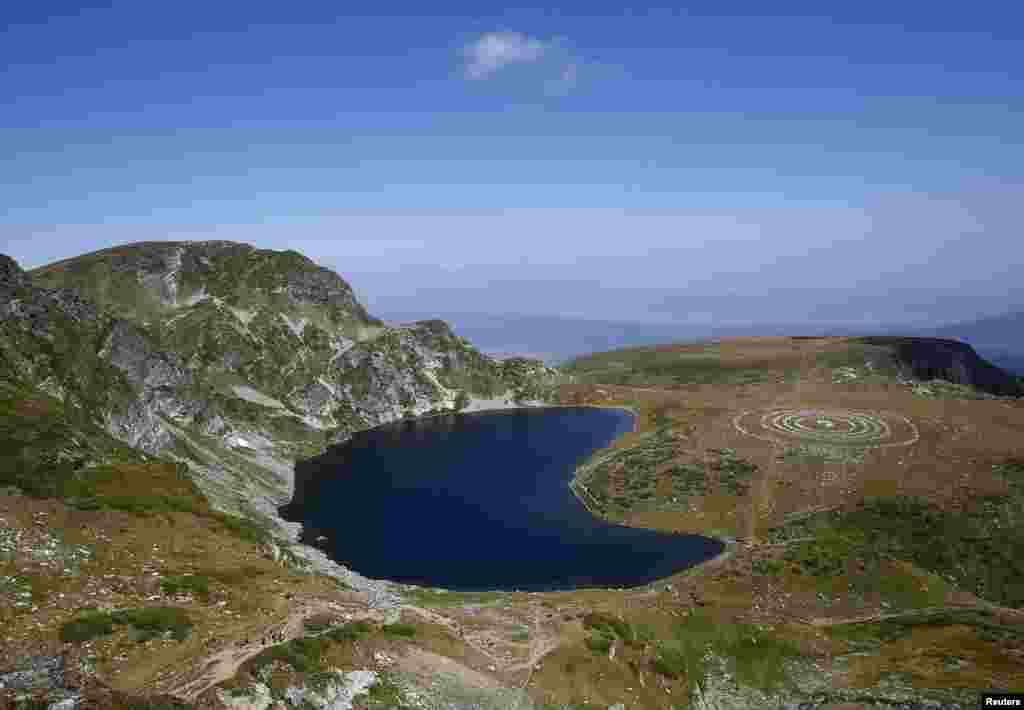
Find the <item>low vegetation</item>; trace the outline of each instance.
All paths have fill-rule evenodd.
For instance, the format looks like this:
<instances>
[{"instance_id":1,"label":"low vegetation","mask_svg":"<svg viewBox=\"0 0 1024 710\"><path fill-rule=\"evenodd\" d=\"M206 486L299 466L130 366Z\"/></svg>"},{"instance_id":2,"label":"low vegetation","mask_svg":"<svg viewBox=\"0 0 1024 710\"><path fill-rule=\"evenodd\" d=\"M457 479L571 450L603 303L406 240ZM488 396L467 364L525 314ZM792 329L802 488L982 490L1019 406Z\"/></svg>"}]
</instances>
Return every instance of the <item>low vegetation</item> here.
<instances>
[{"instance_id":1,"label":"low vegetation","mask_svg":"<svg viewBox=\"0 0 1024 710\"><path fill-rule=\"evenodd\" d=\"M793 644L754 626L734 623L724 623L705 613L694 611L684 621L674 627L670 638L657 641L657 650L651 665L654 671L669 678L686 678L691 681L702 681L707 673L711 655L726 659L735 678L742 684L765 690L777 688L785 682L784 664L787 659L799 656L799 649Z\"/></svg>"},{"instance_id":2,"label":"low vegetation","mask_svg":"<svg viewBox=\"0 0 1024 710\"><path fill-rule=\"evenodd\" d=\"M267 541L270 534L267 526L250 517L245 518L213 510L190 478L186 464L160 460L128 448L88 421L81 421L75 409L67 410L61 402L30 390L5 383L0 385L0 486L14 486L24 494L36 498L57 498L80 510L115 510L145 517L178 513L187 513L215 520L226 531L255 545Z\"/></svg>"},{"instance_id":3,"label":"low vegetation","mask_svg":"<svg viewBox=\"0 0 1024 710\"><path fill-rule=\"evenodd\" d=\"M422 606L441 607L450 607L476 605L490 605L504 602L509 599L510 593L497 591L491 592L463 592L421 587L410 587L403 590L402 594L409 601Z\"/></svg>"},{"instance_id":4,"label":"low vegetation","mask_svg":"<svg viewBox=\"0 0 1024 710\"><path fill-rule=\"evenodd\" d=\"M993 602L1019 608L1024 605L1024 501L1017 483L1017 492L1004 496L973 497L960 512L946 510L921 499L900 497L867 500L854 507L816 515L770 533L775 540L810 537L815 539L792 546L785 557L802 573L820 576L834 575L855 560L873 567L882 558L904 560ZM1020 462L1001 468L1010 476L1020 476Z\"/></svg>"},{"instance_id":5,"label":"low vegetation","mask_svg":"<svg viewBox=\"0 0 1024 710\"><path fill-rule=\"evenodd\" d=\"M312 673L325 670L320 661L331 644L331 639L320 637L303 637L269 647L247 661L242 668L255 675L264 667L279 662L291 667L294 671L302 673Z\"/></svg>"},{"instance_id":6,"label":"low vegetation","mask_svg":"<svg viewBox=\"0 0 1024 710\"><path fill-rule=\"evenodd\" d=\"M586 615L583 620L584 627L590 632L585 642L588 648L596 653L603 654L608 653L612 645L618 640L631 647L642 647L644 642L651 639L651 635L648 630L640 628L624 620L608 614L593 612Z\"/></svg>"},{"instance_id":7,"label":"low vegetation","mask_svg":"<svg viewBox=\"0 0 1024 710\"><path fill-rule=\"evenodd\" d=\"M831 445L814 443L815 444L803 444L785 448L781 456L781 462L789 464L821 465L830 464L836 464L855 465L863 463L865 459L864 449L854 446Z\"/></svg>"},{"instance_id":8,"label":"low vegetation","mask_svg":"<svg viewBox=\"0 0 1024 710\"><path fill-rule=\"evenodd\" d=\"M164 594L172 596L181 595L191 595L204 600L208 599L210 594L210 578L204 575L183 575L164 578L161 582L161 589Z\"/></svg>"},{"instance_id":9,"label":"low vegetation","mask_svg":"<svg viewBox=\"0 0 1024 710\"><path fill-rule=\"evenodd\" d=\"M931 380L915 384L912 388L912 392L916 395L929 398L940 399L969 400L992 400L999 399L999 396L982 391L970 385L954 383L943 380Z\"/></svg>"},{"instance_id":10,"label":"low vegetation","mask_svg":"<svg viewBox=\"0 0 1024 710\"><path fill-rule=\"evenodd\" d=\"M385 636L405 638L411 638L417 635L417 628L413 625L405 623L395 622L397 623L386 624L381 627L380 633Z\"/></svg>"},{"instance_id":11,"label":"low vegetation","mask_svg":"<svg viewBox=\"0 0 1024 710\"><path fill-rule=\"evenodd\" d=\"M877 650L881 645L907 637L916 629L946 629L954 627L969 627L978 640L997 643L1005 647L1024 650L1024 623L1010 623L1004 618L997 618L993 612L981 609L948 609L930 610L912 611L875 622L841 624L828 627L828 635L835 639L845 641L856 650L865 651Z\"/></svg>"},{"instance_id":12,"label":"low vegetation","mask_svg":"<svg viewBox=\"0 0 1024 710\"><path fill-rule=\"evenodd\" d=\"M373 633L374 629L372 625L364 621L356 621L332 628L327 634L330 639L338 643L350 643Z\"/></svg>"},{"instance_id":13,"label":"low vegetation","mask_svg":"<svg viewBox=\"0 0 1024 710\"><path fill-rule=\"evenodd\" d=\"M739 385L758 384L794 376L791 370L779 373L752 363L733 361L723 356L717 345L710 344L705 346L689 346L684 350L661 346L630 348L595 354L573 359L560 368L572 377L575 383L597 383L611 385L666 386L698 384Z\"/></svg>"},{"instance_id":14,"label":"low vegetation","mask_svg":"<svg viewBox=\"0 0 1024 710\"><path fill-rule=\"evenodd\" d=\"M678 509L686 506L688 498L718 491L733 496L746 495L751 477L758 470L756 465L738 456L736 451L728 448L705 450L702 455L686 449L670 426L666 425L642 436L633 446L599 453L577 471L577 491L582 488L584 500L597 512L614 517L629 510L649 510Z\"/></svg>"},{"instance_id":15,"label":"low vegetation","mask_svg":"<svg viewBox=\"0 0 1024 710\"><path fill-rule=\"evenodd\" d=\"M305 629L309 635L268 647L244 663L241 670L258 677L260 669L277 662L283 663L299 673L317 673L326 671L325 658L332 649L348 646L362 639L378 635L383 638L411 639L418 634L414 626L402 623L388 624L378 627L365 621L356 621L336 625L324 618Z\"/></svg>"},{"instance_id":16,"label":"low vegetation","mask_svg":"<svg viewBox=\"0 0 1024 710\"><path fill-rule=\"evenodd\" d=\"M175 607L149 607L116 611L87 611L62 625L59 634L61 640L67 643L80 643L102 636L113 634L117 626L127 626L131 628L137 641L144 642L159 635L165 635L180 641L188 637L193 624L186 611Z\"/></svg>"}]
</instances>

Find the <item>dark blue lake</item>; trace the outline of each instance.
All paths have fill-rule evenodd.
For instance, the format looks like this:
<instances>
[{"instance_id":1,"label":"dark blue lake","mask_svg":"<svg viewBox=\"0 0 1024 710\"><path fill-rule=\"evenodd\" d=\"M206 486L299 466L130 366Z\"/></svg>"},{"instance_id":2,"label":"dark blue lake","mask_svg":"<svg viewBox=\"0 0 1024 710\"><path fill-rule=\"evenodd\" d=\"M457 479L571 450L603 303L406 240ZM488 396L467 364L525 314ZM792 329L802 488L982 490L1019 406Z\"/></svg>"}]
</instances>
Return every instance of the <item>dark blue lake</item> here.
<instances>
[{"instance_id":1,"label":"dark blue lake","mask_svg":"<svg viewBox=\"0 0 1024 710\"><path fill-rule=\"evenodd\" d=\"M587 587L639 586L706 560L723 551L722 542L694 535L673 535L609 524L591 515L568 487L577 463L633 427L633 415L624 410L579 407L511 410L399 422L357 434L350 442L296 465L296 498L281 511L286 519L304 523L303 541L317 545L337 561L368 577L457 590L560 590Z\"/></svg>"}]
</instances>

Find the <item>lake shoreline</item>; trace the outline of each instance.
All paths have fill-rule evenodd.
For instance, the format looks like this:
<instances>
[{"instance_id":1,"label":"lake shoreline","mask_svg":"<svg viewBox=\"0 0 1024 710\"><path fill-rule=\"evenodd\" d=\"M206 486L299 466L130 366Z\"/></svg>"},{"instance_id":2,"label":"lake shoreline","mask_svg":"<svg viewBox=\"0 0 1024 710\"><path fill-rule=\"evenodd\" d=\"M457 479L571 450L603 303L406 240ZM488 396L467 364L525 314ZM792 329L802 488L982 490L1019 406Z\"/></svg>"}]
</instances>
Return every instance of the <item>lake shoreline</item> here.
<instances>
[{"instance_id":1,"label":"lake shoreline","mask_svg":"<svg viewBox=\"0 0 1024 710\"><path fill-rule=\"evenodd\" d=\"M296 469L296 493L280 513L302 529L300 543L317 548L345 567L371 579L398 584L463 591L556 591L640 587L665 579L719 556L725 543L710 536L678 534L626 525L597 516L572 481L579 462L603 451L642 426L638 411L630 406L531 402L521 406L463 412L464 417L446 411L401 419L359 433L353 448L335 450L335 457L308 459ZM342 519L334 514L330 500L362 501ZM523 545L538 546L535 555L523 554ZM348 545L355 535L369 544ZM491 555L490 550L509 550L509 555ZM418 530L414 539L404 535L408 529ZM467 529L478 530L480 535L464 536ZM515 414L515 418L492 417L500 413ZM527 530L529 538L516 537Z\"/></svg>"}]
</instances>

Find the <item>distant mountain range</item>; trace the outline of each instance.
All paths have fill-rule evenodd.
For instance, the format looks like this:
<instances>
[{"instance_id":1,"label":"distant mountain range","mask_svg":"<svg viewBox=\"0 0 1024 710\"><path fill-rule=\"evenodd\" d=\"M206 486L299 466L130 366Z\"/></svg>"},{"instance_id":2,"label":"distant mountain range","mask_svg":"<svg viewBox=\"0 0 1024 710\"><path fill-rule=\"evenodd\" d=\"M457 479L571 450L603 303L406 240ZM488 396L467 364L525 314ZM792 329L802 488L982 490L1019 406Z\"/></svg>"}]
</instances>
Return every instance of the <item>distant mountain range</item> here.
<instances>
[{"instance_id":1,"label":"distant mountain range","mask_svg":"<svg viewBox=\"0 0 1024 710\"><path fill-rule=\"evenodd\" d=\"M957 339L972 345L982 357L1020 376L1024 376L1024 311L1001 316L956 324L930 327L895 325L882 326L818 323L790 323L739 325L665 324L594 320L564 317L505 314L442 313L458 334L476 344L484 352L496 358L519 356L541 359L550 365L557 365L577 356L624 347L679 342L691 342L730 336L755 335L914 335ZM396 323L411 322L428 317L441 317L436 314L405 312L384 313L385 320Z\"/></svg>"},{"instance_id":2,"label":"distant mountain range","mask_svg":"<svg viewBox=\"0 0 1024 710\"><path fill-rule=\"evenodd\" d=\"M872 328L851 329L847 326L827 324L779 324L736 326L719 326L667 323L663 324L579 319L565 317L524 315L493 315L470 313L446 313L445 317L459 335L472 341L485 353L498 357L516 355L537 358L554 365L582 355L624 347L679 342L690 342L736 335L779 335L870 334L878 331ZM383 313L385 321L396 323L414 321L424 318L423 313Z\"/></svg>"}]
</instances>

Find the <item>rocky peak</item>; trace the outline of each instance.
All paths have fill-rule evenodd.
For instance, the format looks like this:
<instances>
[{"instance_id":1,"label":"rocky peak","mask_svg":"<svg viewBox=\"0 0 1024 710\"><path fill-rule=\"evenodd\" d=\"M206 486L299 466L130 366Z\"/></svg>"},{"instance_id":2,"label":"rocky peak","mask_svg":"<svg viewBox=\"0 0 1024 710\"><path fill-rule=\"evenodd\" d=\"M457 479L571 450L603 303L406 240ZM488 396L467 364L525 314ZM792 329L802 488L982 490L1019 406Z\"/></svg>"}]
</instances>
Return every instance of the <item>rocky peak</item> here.
<instances>
[{"instance_id":1,"label":"rocky peak","mask_svg":"<svg viewBox=\"0 0 1024 710\"><path fill-rule=\"evenodd\" d=\"M350 285L336 273L320 266L295 251L273 251L228 241L170 241L134 243L95 252L46 266L34 271L33 276L39 283L50 286L75 286L91 299L128 319L155 322L172 317L181 310L211 300L247 312L255 308L266 308L285 313L297 321L304 309L312 309L317 312L304 314L324 326L344 322L366 325L375 323L356 299Z\"/></svg>"},{"instance_id":2,"label":"rocky peak","mask_svg":"<svg viewBox=\"0 0 1024 710\"><path fill-rule=\"evenodd\" d=\"M15 259L0 253L0 292L11 292L18 288L23 288L29 284L29 277L21 268Z\"/></svg>"},{"instance_id":3,"label":"rocky peak","mask_svg":"<svg viewBox=\"0 0 1024 710\"><path fill-rule=\"evenodd\" d=\"M47 308L54 307L66 317L76 321L96 321L99 314L90 302L85 301L74 288L38 288L28 273L22 270L14 258L0 254L0 315L26 322L29 328L38 334L50 330L52 326Z\"/></svg>"}]
</instances>

